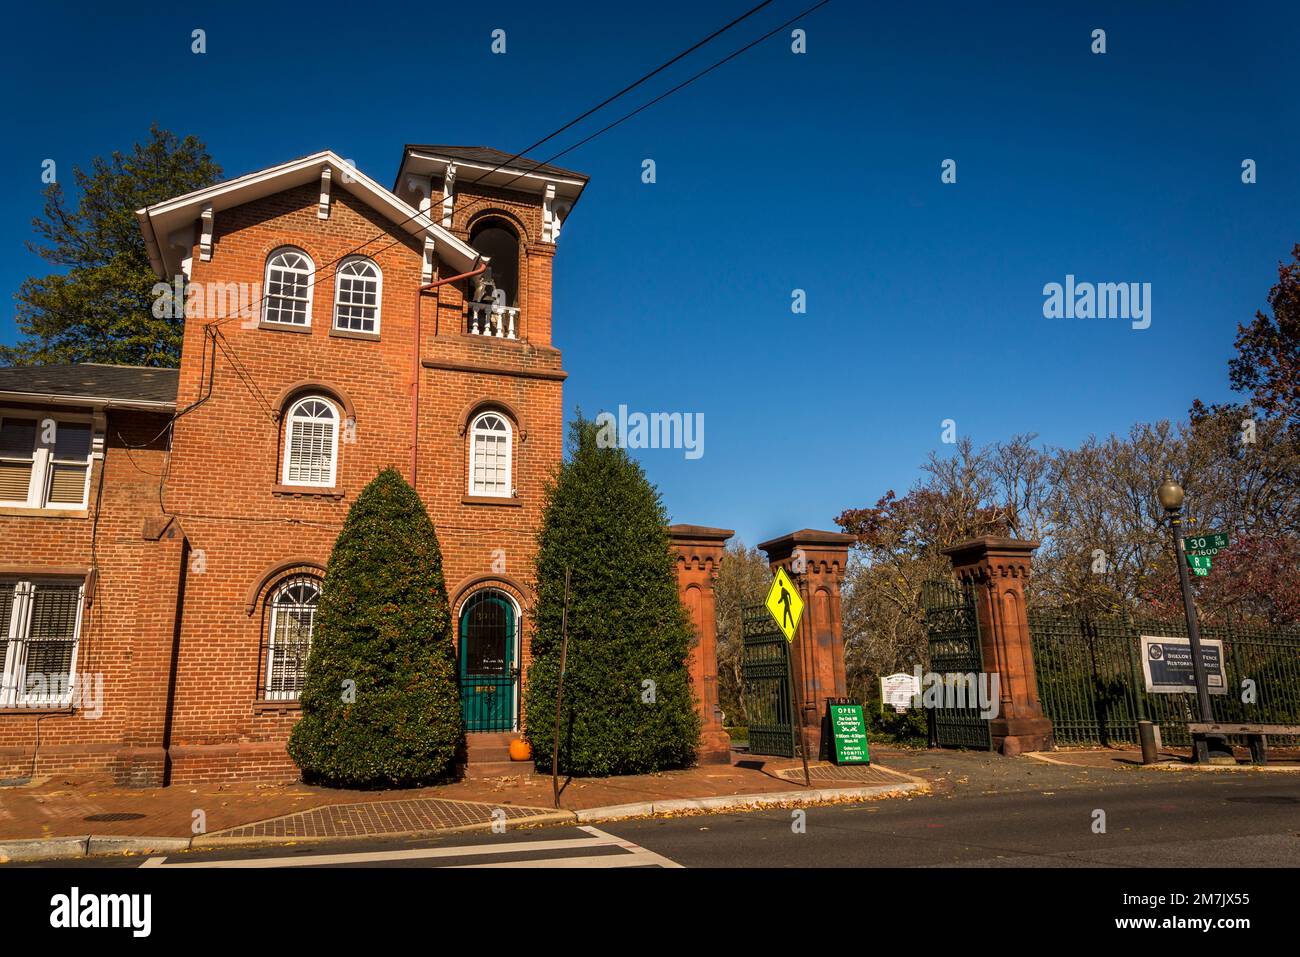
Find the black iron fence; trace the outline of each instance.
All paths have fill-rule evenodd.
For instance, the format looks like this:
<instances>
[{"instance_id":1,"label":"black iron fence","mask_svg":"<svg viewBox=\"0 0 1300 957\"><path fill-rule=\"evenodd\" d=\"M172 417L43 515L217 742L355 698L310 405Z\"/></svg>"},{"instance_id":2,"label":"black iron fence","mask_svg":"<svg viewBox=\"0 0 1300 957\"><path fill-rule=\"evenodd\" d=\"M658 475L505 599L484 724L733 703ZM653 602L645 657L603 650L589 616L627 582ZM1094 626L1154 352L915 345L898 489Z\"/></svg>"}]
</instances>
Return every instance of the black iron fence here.
<instances>
[{"instance_id":1,"label":"black iron fence","mask_svg":"<svg viewBox=\"0 0 1300 957\"><path fill-rule=\"evenodd\" d=\"M1039 611L1028 614L1039 693L1044 712L1052 720L1057 744L1137 744L1137 721L1148 718L1160 726L1163 743L1184 746L1191 744L1185 725L1196 719L1194 694L1146 693L1140 655L1140 636L1187 638L1185 621L1118 618L1086 618L1058 612ZM1201 626L1202 639L1223 641L1227 693L1210 695L1214 717L1225 722L1300 723L1300 629L1271 629L1233 624Z\"/></svg>"},{"instance_id":2,"label":"black iron fence","mask_svg":"<svg viewBox=\"0 0 1300 957\"><path fill-rule=\"evenodd\" d=\"M745 609L743 620L742 678L744 682L750 752L756 754L795 757L795 742L789 656L789 644L762 605Z\"/></svg>"}]
</instances>

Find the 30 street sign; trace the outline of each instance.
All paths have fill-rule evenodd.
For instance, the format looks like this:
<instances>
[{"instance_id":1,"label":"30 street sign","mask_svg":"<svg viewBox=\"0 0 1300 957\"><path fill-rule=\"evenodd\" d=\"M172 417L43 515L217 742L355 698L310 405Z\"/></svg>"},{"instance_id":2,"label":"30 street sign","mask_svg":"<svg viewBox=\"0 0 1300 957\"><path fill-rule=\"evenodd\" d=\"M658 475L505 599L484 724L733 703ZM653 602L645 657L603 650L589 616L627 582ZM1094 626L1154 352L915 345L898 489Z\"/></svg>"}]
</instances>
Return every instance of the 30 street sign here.
<instances>
[{"instance_id":1,"label":"30 street sign","mask_svg":"<svg viewBox=\"0 0 1300 957\"><path fill-rule=\"evenodd\" d=\"M1230 543L1230 536L1225 533L1210 533L1205 535L1193 536L1185 536L1183 540L1184 550L1188 555L1211 556L1228 547Z\"/></svg>"}]
</instances>

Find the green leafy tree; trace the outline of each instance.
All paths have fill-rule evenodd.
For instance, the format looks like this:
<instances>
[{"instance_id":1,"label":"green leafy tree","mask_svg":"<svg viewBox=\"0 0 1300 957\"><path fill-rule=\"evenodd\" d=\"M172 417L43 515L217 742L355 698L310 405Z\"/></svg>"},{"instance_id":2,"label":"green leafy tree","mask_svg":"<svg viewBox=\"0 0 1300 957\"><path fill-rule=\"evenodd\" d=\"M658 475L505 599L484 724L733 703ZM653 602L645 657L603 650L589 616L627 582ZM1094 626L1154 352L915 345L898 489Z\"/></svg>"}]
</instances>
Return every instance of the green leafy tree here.
<instances>
[{"instance_id":1,"label":"green leafy tree","mask_svg":"<svg viewBox=\"0 0 1300 957\"><path fill-rule=\"evenodd\" d=\"M666 514L658 493L626 452L601 440L595 423L580 418L571 428L569 457L548 489L536 563L536 622L527 690L527 735L539 768L550 770L560 662L566 567L572 576L568 621L569 643L561 718L560 771L585 776L644 773L692 764L699 737L699 721L685 663L694 635L678 594L674 557L666 528Z\"/></svg>"},{"instance_id":2,"label":"green leafy tree","mask_svg":"<svg viewBox=\"0 0 1300 957\"><path fill-rule=\"evenodd\" d=\"M302 697L302 717L291 733L288 749L308 780L344 787L414 786L439 779L449 774L463 731L453 650L451 622L438 539L421 499L399 473L389 467L372 480L354 502L331 555L324 581Z\"/></svg>"},{"instance_id":3,"label":"green leafy tree","mask_svg":"<svg viewBox=\"0 0 1300 957\"><path fill-rule=\"evenodd\" d=\"M1250 393L1255 404L1270 415L1280 415L1300 425L1300 242L1293 247L1291 262L1278 264L1278 281L1267 296L1273 315L1260 311L1249 325L1239 325L1235 344L1238 355L1229 361L1229 380L1234 390Z\"/></svg>"},{"instance_id":4,"label":"green leafy tree","mask_svg":"<svg viewBox=\"0 0 1300 957\"><path fill-rule=\"evenodd\" d=\"M46 187L43 214L32 221L40 241L28 242L29 249L66 271L27 278L17 291L16 323L23 338L16 346L0 346L0 365L94 362L172 367L179 363L183 318L155 317L153 288L158 280L151 267L135 212L142 207L210 185L223 174L197 137L180 138L153 125L148 142L135 144L131 151L93 159L89 172L75 166L72 173L80 196L74 208L58 181Z\"/></svg>"}]
</instances>

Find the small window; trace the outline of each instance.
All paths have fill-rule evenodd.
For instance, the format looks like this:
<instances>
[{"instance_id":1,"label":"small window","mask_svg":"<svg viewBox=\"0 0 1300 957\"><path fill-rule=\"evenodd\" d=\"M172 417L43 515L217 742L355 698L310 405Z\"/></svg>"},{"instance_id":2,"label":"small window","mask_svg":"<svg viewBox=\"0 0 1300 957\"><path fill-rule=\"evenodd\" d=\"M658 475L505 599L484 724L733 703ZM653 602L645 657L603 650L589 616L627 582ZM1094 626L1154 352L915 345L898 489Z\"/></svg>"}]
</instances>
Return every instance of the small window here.
<instances>
[{"instance_id":1,"label":"small window","mask_svg":"<svg viewBox=\"0 0 1300 957\"><path fill-rule=\"evenodd\" d=\"M362 257L346 259L336 273L335 318L335 329L346 331L377 333L379 329L379 318L382 278L379 268L373 261Z\"/></svg>"},{"instance_id":2,"label":"small window","mask_svg":"<svg viewBox=\"0 0 1300 957\"><path fill-rule=\"evenodd\" d=\"M512 432L509 424L503 415L495 413L483 413L475 419L470 432L470 494L477 495L511 497L513 493L511 470Z\"/></svg>"},{"instance_id":3,"label":"small window","mask_svg":"<svg viewBox=\"0 0 1300 957\"><path fill-rule=\"evenodd\" d=\"M308 254L296 249L282 249L273 254L268 260L265 279L264 308L263 320L267 322L303 326L310 326L312 293L314 282L314 265Z\"/></svg>"},{"instance_id":4,"label":"small window","mask_svg":"<svg viewBox=\"0 0 1300 957\"><path fill-rule=\"evenodd\" d=\"M92 430L90 424L44 418L40 419L4 417L0 422L0 504L38 508L83 508L86 504L92 458Z\"/></svg>"},{"instance_id":5,"label":"small window","mask_svg":"<svg viewBox=\"0 0 1300 957\"><path fill-rule=\"evenodd\" d=\"M269 604L270 608L265 655L264 686L262 696L265 700L297 700L301 695L320 594L320 580L302 575L281 584L272 595Z\"/></svg>"},{"instance_id":6,"label":"small window","mask_svg":"<svg viewBox=\"0 0 1300 957\"><path fill-rule=\"evenodd\" d=\"M91 458L91 429L88 424L58 423L55 441L50 448L50 461L47 499L46 504L52 507L81 507L85 505Z\"/></svg>"},{"instance_id":7,"label":"small window","mask_svg":"<svg viewBox=\"0 0 1300 957\"><path fill-rule=\"evenodd\" d=\"M23 419L6 417L0 421L0 502L7 504L27 505L37 458L37 421L33 419Z\"/></svg>"},{"instance_id":8,"label":"small window","mask_svg":"<svg viewBox=\"0 0 1300 957\"><path fill-rule=\"evenodd\" d=\"M4 665L0 679L0 707L66 707L73 704L76 658L83 601L83 582L76 580L10 580L0 580L0 664Z\"/></svg>"},{"instance_id":9,"label":"small window","mask_svg":"<svg viewBox=\"0 0 1300 957\"><path fill-rule=\"evenodd\" d=\"M285 453L283 469L283 484L298 485L333 487L335 483L338 429L338 417L333 404L321 397L312 396L298 400L292 407L286 419L285 434Z\"/></svg>"}]
</instances>

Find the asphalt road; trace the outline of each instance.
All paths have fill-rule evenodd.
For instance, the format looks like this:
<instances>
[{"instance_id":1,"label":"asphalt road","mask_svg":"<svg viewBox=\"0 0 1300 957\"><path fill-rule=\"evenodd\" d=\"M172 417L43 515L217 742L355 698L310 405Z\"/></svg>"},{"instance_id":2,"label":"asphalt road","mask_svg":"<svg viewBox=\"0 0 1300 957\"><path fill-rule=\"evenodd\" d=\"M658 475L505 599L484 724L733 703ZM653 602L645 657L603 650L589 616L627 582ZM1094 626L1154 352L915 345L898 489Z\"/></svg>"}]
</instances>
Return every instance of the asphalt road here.
<instances>
[{"instance_id":1,"label":"asphalt road","mask_svg":"<svg viewBox=\"0 0 1300 957\"><path fill-rule=\"evenodd\" d=\"M563 827L517 829L501 835L471 834L419 839L361 839L355 841L221 849L143 858L128 857L49 862L56 867L174 867L181 865L256 867L733 867L756 868L805 867L1300 867L1300 775L1273 773L1227 775L1147 772L1121 783L1084 783L1056 789L940 794L845 805L609 823L593 828Z\"/></svg>"}]
</instances>

